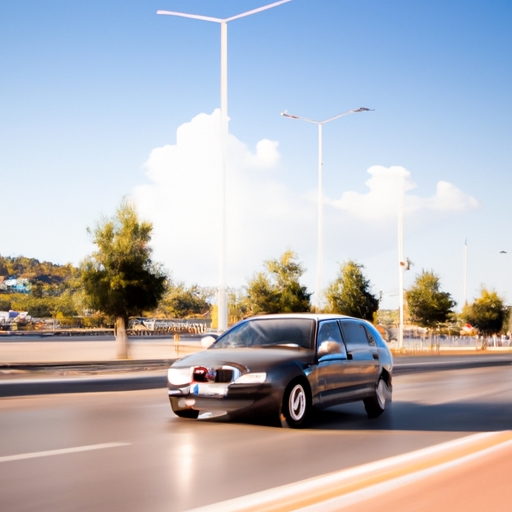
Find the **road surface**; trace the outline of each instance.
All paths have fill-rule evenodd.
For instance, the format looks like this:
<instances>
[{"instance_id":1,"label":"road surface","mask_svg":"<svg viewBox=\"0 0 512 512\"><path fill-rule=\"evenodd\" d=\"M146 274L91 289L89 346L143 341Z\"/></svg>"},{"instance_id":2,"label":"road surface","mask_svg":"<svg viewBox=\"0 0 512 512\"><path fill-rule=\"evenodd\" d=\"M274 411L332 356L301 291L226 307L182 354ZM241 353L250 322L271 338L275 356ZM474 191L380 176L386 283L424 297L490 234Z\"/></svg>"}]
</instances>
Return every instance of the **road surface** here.
<instances>
[{"instance_id":1,"label":"road surface","mask_svg":"<svg viewBox=\"0 0 512 512\"><path fill-rule=\"evenodd\" d=\"M512 429L512 368L499 367L397 375L394 382L394 402L381 418L368 421L361 403L342 406L321 414L307 431L281 429L269 425L182 420L172 415L164 389L107 393L89 393L1 399L0 407L0 510L15 512L34 510L57 512L82 511L115 512L182 511L219 502L435 445L477 433ZM413 499L420 504L433 497L427 485ZM480 494L499 490L482 487ZM403 487L408 492L414 487Z\"/></svg>"}]
</instances>

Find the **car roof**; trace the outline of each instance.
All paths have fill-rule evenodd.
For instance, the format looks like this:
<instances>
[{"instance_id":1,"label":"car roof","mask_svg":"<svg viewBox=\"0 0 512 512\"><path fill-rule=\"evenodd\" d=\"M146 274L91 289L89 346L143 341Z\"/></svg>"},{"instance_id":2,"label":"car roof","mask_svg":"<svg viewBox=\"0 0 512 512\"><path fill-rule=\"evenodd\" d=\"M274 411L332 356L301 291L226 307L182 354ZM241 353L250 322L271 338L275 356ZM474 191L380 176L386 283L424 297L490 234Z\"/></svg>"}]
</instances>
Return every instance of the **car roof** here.
<instances>
[{"instance_id":1,"label":"car roof","mask_svg":"<svg viewBox=\"0 0 512 512\"><path fill-rule=\"evenodd\" d=\"M278 314L258 315L246 318L246 320L250 320L264 318L288 318L297 319L304 318L316 320L318 321L323 320L333 319L354 318L346 315L319 313L281 313L283 314Z\"/></svg>"}]
</instances>

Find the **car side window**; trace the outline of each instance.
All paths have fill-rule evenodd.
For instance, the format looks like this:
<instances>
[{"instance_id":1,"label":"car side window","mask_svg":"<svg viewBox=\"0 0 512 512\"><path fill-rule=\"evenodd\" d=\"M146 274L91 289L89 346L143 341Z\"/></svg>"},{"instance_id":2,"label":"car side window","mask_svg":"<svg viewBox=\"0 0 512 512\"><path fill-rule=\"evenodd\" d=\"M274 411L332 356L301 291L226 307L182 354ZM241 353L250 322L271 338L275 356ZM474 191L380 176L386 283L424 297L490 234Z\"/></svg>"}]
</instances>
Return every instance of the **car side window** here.
<instances>
[{"instance_id":1,"label":"car side window","mask_svg":"<svg viewBox=\"0 0 512 512\"><path fill-rule=\"evenodd\" d=\"M335 321L323 321L320 323L317 340L317 348L322 344L320 343L327 341L334 342L340 346L340 353L345 353L346 352L339 327L338 322L334 320Z\"/></svg>"},{"instance_id":2,"label":"car side window","mask_svg":"<svg viewBox=\"0 0 512 512\"><path fill-rule=\"evenodd\" d=\"M372 325L367 325L364 327L366 327L368 334L373 336L373 338L375 341L377 346L384 348L387 346L380 332Z\"/></svg>"},{"instance_id":3,"label":"car side window","mask_svg":"<svg viewBox=\"0 0 512 512\"><path fill-rule=\"evenodd\" d=\"M368 336L369 344L372 346L377 346L377 343L373 334L371 330L366 326L364 326L366 332L367 338Z\"/></svg>"},{"instance_id":4,"label":"car side window","mask_svg":"<svg viewBox=\"0 0 512 512\"><path fill-rule=\"evenodd\" d=\"M363 325L356 321L348 320L340 321L342 329L344 338L348 349L355 348L368 347L372 344L369 339L366 331Z\"/></svg>"}]
</instances>

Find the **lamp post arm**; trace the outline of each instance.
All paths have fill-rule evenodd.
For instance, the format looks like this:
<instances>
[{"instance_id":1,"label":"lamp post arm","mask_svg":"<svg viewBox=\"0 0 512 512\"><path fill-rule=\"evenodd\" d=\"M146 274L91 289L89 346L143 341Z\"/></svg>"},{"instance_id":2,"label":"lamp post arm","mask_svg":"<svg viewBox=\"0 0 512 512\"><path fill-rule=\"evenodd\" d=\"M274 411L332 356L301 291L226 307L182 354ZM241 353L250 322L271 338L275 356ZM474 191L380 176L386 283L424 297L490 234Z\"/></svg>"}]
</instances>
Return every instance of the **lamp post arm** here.
<instances>
[{"instance_id":1,"label":"lamp post arm","mask_svg":"<svg viewBox=\"0 0 512 512\"><path fill-rule=\"evenodd\" d=\"M281 0L267 5L233 16L225 19L226 22L241 18L247 16L266 10L291 1L292 0Z\"/></svg>"},{"instance_id":2,"label":"lamp post arm","mask_svg":"<svg viewBox=\"0 0 512 512\"><path fill-rule=\"evenodd\" d=\"M197 15L173 11L162 10L158 10L157 13L159 15L165 15L176 16L195 19L220 23L227 22L244 17L266 10L291 1L292 0L280 0L280 1L249 11L227 18L219 18L201 15Z\"/></svg>"},{"instance_id":3,"label":"lamp post arm","mask_svg":"<svg viewBox=\"0 0 512 512\"><path fill-rule=\"evenodd\" d=\"M320 123L324 124L331 121L351 114L356 113L369 111L373 111L375 109L371 109L364 107L359 107L361 108L351 110L337 115L322 121Z\"/></svg>"},{"instance_id":4,"label":"lamp post arm","mask_svg":"<svg viewBox=\"0 0 512 512\"><path fill-rule=\"evenodd\" d=\"M223 19L219 18L212 17L192 14L163 10L158 10L157 13L159 15L166 15L182 17L202 20L220 23L224 21Z\"/></svg>"},{"instance_id":5,"label":"lamp post arm","mask_svg":"<svg viewBox=\"0 0 512 512\"><path fill-rule=\"evenodd\" d=\"M281 116L293 119L300 120L316 124L321 124L321 122L307 118L302 117L290 114L286 111L280 113Z\"/></svg>"}]
</instances>

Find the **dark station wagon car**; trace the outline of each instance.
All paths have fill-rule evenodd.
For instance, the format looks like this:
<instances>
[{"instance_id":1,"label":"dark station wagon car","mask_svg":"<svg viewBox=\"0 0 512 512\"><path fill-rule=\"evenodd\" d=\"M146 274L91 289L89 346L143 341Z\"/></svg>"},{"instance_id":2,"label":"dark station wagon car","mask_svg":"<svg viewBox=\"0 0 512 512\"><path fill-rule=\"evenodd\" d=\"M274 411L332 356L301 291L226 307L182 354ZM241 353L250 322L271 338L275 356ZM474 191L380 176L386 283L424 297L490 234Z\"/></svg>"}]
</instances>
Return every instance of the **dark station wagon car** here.
<instances>
[{"instance_id":1,"label":"dark station wagon car","mask_svg":"<svg viewBox=\"0 0 512 512\"><path fill-rule=\"evenodd\" d=\"M226 415L232 416L254 414L274 415L283 425L295 428L304 426L313 408L321 409L344 403L362 400L369 418L378 417L391 399L393 359L388 347L378 331L370 322L346 316L322 314L279 314L253 317L239 322L226 331L205 350L185 357L175 362L168 371L168 393L172 409L177 416L188 418L204 418Z\"/></svg>"}]
</instances>

